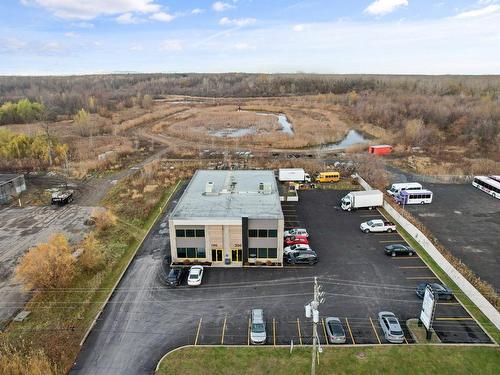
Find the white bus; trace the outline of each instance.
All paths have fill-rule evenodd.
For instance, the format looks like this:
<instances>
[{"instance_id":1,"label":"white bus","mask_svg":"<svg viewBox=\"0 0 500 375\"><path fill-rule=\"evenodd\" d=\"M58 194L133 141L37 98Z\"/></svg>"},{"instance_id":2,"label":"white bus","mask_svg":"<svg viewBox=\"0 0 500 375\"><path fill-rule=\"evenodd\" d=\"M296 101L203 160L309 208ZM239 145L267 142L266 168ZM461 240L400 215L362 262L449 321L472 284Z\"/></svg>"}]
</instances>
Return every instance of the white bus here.
<instances>
[{"instance_id":1,"label":"white bus","mask_svg":"<svg viewBox=\"0 0 500 375\"><path fill-rule=\"evenodd\" d=\"M423 190L405 190L401 191L399 195L396 198L397 203L401 205L422 204L427 204L431 203L433 198L433 194L431 191L422 189Z\"/></svg>"},{"instance_id":2,"label":"white bus","mask_svg":"<svg viewBox=\"0 0 500 375\"><path fill-rule=\"evenodd\" d=\"M419 190L423 189L422 185L420 183L416 182L408 182L406 183L395 183L391 185L389 190L386 190L388 194L394 197L398 196L401 191L406 190Z\"/></svg>"},{"instance_id":3,"label":"white bus","mask_svg":"<svg viewBox=\"0 0 500 375\"><path fill-rule=\"evenodd\" d=\"M495 198L500 199L500 176L475 176L472 183L473 186L491 195Z\"/></svg>"}]
</instances>

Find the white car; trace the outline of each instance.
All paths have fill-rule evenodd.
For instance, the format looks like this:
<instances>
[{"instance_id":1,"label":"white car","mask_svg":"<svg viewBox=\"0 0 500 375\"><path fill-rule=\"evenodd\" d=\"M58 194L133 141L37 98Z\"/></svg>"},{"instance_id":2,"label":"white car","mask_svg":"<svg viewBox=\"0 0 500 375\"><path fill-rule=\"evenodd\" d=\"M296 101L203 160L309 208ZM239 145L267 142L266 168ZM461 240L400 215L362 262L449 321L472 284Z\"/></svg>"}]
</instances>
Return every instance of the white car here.
<instances>
[{"instance_id":1,"label":"white car","mask_svg":"<svg viewBox=\"0 0 500 375\"><path fill-rule=\"evenodd\" d=\"M301 251L311 250L310 246L305 244L296 244L284 248L284 254L287 255L291 253L297 253Z\"/></svg>"},{"instance_id":2,"label":"white car","mask_svg":"<svg viewBox=\"0 0 500 375\"><path fill-rule=\"evenodd\" d=\"M404 343L404 334L402 330L398 320L395 315L391 312L383 311L378 314L379 322L383 332L384 332L384 336L387 341L391 343Z\"/></svg>"},{"instance_id":3,"label":"white car","mask_svg":"<svg viewBox=\"0 0 500 375\"><path fill-rule=\"evenodd\" d=\"M309 237L307 230L303 228L294 228L284 232L284 237L297 236L302 236Z\"/></svg>"},{"instance_id":4,"label":"white car","mask_svg":"<svg viewBox=\"0 0 500 375\"><path fill-rule=\"evenodd\" d=\"M188 285L191 286L197 286L201 285L202 278L203 274L203 267L201 266L192 266L189 271L188 278Z\"/></svg>"}]
</instances>

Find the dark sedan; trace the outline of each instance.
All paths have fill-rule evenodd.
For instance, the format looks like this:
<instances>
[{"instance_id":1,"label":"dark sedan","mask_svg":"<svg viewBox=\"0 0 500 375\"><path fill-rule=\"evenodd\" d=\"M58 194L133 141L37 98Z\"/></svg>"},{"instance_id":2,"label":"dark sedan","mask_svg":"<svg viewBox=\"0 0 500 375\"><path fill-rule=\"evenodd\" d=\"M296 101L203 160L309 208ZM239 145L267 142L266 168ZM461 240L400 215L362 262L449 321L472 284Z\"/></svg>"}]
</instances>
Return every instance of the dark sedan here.
<instances>
[{"instance_id":1,"label":"dark sedan","mask_svg":"<svg viewBox=\"0 0 500 375\"><path fill-rule=\"evenodd\" d=\"M402 244L392 244L385 247L385 254L388 255L395 257L393 256L403 255L412 256L416 253L414 249L406 245Z\"/></svg>"},{"instance_id":2,"label":"dark sedan","mask_svg":"<svg viewBox=\"0 0 500 375\"><path fill-rule=\"evenodd\" d=\"M428 284L429 285L430 285L435 294L436 295L437 295L439 299L451 300L453 297L453 293L446 285L442 285L437 283L424 283L426 282L418 284L418 285L416 289L416 293L419 298L424 298L425 290Z\"/></svg>"},{"instance_id":3,"label":"dark sedan","mask_svg":"<svg viewBox=\"0 0 500 375\"><path fill-rule=\"evenodd\" d=\"M308 264L312 265L318 262L318 258L317 254L313 251L300 251L302 252L294 253L290 253L286 255L286 260L288 263L295 264Z\"/></svg>"},{"instance_id":4,"label":"dark sedan","mask_svg":"<svg viewBox=\"0 0 500 375\"><path fill-rule=\"evenodd\" d=\"M187 272L186 269L182 268L171 268L168 275L166 279L167 284L172 287L179 286L182 282Z\"/></svg>"}]
</instances>

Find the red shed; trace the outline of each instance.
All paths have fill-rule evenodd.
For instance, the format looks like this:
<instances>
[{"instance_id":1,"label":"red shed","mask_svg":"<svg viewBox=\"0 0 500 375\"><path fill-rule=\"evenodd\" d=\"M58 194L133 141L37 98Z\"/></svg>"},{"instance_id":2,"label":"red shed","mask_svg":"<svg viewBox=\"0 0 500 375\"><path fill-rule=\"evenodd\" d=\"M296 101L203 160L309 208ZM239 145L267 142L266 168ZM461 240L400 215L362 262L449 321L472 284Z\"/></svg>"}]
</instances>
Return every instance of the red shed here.
<instances>
[{"instance_id":1,"label":"red shed","mask_svg":"<svg viewBox=\"0 0 500 375\"><path fill-rule=\"evenodd\" d=\"M390 154L393 148L391 145L375 145L369 147L369 153L380 155Z\"/></svg>"}]
</instances>

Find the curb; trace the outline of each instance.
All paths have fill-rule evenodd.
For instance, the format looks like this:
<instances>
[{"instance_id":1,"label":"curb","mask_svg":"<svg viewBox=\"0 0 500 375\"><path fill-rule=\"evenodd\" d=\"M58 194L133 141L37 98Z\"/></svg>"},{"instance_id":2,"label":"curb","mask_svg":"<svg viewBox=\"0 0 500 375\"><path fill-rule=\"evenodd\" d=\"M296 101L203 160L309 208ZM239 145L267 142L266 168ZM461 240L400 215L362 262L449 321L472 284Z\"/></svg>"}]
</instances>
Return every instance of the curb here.
<instances>
[{"instance_id":1,"label":"curb","mask_svg":"<svg viewBox=\"0 0 500 375\"><path fill-rule=\"evenodd\" d=\"M81 348L90 334L96 323L102 313L108 302L111 298L115 290L118 285L134 259L137 252L142 245L154 225L157 221L159 217L163 212L170 200L173 195L177 190L182 180L179 180L170 195L165 202L165 204L160 209L157 215L148 229L140 242L136 247L130 259L126 265L122 272L116 281L101 307L97 313L91 324L85 333L79 345Z\"/></svg>"}]
</instances>

